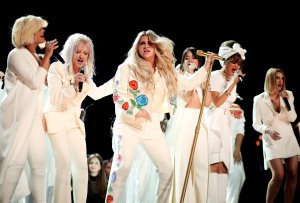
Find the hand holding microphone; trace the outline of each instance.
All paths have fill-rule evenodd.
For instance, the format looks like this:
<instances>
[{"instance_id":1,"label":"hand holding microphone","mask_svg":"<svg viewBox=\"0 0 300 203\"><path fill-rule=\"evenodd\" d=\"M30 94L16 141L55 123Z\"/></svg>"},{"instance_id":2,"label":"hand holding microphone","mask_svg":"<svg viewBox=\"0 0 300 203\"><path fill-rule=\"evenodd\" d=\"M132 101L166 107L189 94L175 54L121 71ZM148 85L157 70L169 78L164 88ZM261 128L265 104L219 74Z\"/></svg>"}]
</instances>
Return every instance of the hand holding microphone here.
<instances>
[{"instance_id":1,"label":"hand holding microphone","mask_svg":"<svg viewBox=\"0 0 300 203\"><path fill-rule=\"evenodd\" d=\"M78 91L81 92L83 87L83 81L79 81L78 84ZM79 74L80 72L84 77L84 67L81 67L80 70ZM79 79L81 79L81 76L79 76Z\"/></svg>"},{"instance_id":2,"label":"hand holding microphone","mask_svg":"<svg viewBox=\"0 0 300 203\"><path fill-rule=\"evenodd\" d=\"M45 56L51 55L49 57L49 59L52 55L53 56L62 63L64 64L65 62L63 58L61 56L57 51L58 45L58 41L55 39L53 40L39 44L39 48L41 49L45 49Z\"/></svg>"},{"instance_id":3,"label":"hand holding microphone","mask_svg":"<svg viewBox=\"0 0 300 203\"><path fill-rule=\"evenodd\" d=\"M281 91L281 95L285 104L288 111L292 110L291 109L288 99L288 95L287 95L286 91Z\"/></svg>"},{"instance_id":4,"label":"hand holding microphone","mask_svg":"<svg viewBox=\"0 0 300 203\"><path fill-rule=\"evenodd\" d=\"M243 82L243 77L247 74L244 74L240 71L242 70L236 70L235 72L235 76L236 74L240 82Z\"/></svg>"}]
</instances>

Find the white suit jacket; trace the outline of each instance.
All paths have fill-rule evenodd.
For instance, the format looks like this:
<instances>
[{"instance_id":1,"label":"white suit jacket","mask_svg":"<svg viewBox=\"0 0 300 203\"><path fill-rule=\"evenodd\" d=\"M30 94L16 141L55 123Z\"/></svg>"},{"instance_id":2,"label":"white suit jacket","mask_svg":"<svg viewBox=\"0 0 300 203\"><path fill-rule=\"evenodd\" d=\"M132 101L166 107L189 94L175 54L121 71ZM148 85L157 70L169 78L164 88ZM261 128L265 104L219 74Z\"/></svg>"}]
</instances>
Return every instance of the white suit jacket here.
<instances>
[{"instance_id":1,"label":"white suit jacket","mask_svg":"<svg viewBox=\"0 0 300 203\"><path fill-rule=\"evenodd\" d=\"M254 97L253 110L253 128L257 131L263 134L265 134L265 130L272 125L273 122L276 114L278 114L273 107L269 94L264 92ZM288 99L291 109L290 111L287 111L286 106L281 96L280 99L280 103L281 107L280 108L282 112L281 113L286 115L286 120L290 122L292 122L296 120L297 116L294 105L294 97L292 92L287 90L286 91L288 95Z\"/></svg>"},{"instance_id":2,"label":"white suit jacket","mask_svg":"<svg viewBox=\"0 0 300 203\"><path fill-rule=\"evenodd\" d=\"M81 104L87 95L91 97L92 99L97 100L112 93L113 89L113 78L106 83L98 87L97 88L95 84L91 78L84 82L82 91L79 93L76 92L71 82L74 81L74 75L68 71L68 68L63 64L59 62L55 62L51 64L48 74L48 90L49 94L45 111L45 115L47 126L47 133L55 133L70 129L76 127L80 127L84 135L85 133L84 123L80 119L81 108Z\"/></svg>"}]
</instances>

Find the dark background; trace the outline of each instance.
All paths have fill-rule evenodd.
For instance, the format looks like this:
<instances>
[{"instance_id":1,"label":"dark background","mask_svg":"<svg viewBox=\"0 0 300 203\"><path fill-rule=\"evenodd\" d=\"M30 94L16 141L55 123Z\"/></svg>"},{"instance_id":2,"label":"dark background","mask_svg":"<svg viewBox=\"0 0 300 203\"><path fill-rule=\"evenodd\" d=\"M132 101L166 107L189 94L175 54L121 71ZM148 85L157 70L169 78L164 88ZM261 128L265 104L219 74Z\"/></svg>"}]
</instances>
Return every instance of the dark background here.
<instances>
[{"instance_id":1,"label":"dark background","mask_svg":"<svg viewBox=\"0 0 300 203\"><path fill-rule=\"evenodd\" d=\"M237 2L215 2L185 1L180 3L168 2L141 1L135 3L111 1L106 3L93 1L68 2L69 6L61 6L62 2L49 1L41 2L30 1L21 3L15 2L6 2L12 6L3 6L0 21L1 28L0 35L1 44L0 55L0 70L4 72L6 67L6 58L9 51L13 48L11 44L10 31L15 20L24 15L31 14L44 17L49 23L47 30L47 40L58 39L61 48L68 36L76 32L83 33L92 38L95 48L97 74L94 78L95 84L100 85L112 78L119 64L123 62L138 32L150 29L173 40L175 44L175 55L179 63L183 49L189 46L193 46L205 51L212 51L217 53L221 43L226 40L233 39L240 43L247 50L246 61L243 71L247 73L243 83L238 84L238 92L244 100L242 104L246 118L246 131L242 149L246 174L246 180L241 195L240 202L264 202L264 198L268 180L270 179L270 171L264 171L261 144L258 138L259 134L252 129L252 109L253 97L262 92L265 74L270 67L277 67L283 69L286 75L287 88L294 93L296 110L299 116L300 98L298 61L299 39L299 11L295 5L288 2L278 4L265 2L263 7L260 3L249 4L243 1ZM83 106L94 105L87 109L86 128L88 153L99 152L105 160L112 157L110 127L111 121L114 117L114 106L111 96L95 101L88 98L84 101ZM221 68L217 61L214 65L213 70ZM299 195L296 195L295 203L300 201ZM277 201L283 202L281 193ZM299 122L298 118L293 125ZM297 194L300 191L298 186Z\"/></svg>"}]
</instances>

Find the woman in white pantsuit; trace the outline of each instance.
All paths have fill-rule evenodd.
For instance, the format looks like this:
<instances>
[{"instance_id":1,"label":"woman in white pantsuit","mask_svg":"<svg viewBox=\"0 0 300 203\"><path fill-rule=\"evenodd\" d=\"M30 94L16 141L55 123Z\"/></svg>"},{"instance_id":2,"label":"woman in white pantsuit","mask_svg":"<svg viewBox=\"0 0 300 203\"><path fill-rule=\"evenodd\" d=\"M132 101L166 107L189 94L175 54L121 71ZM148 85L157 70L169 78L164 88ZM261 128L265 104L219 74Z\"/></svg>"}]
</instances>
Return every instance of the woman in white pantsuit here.
<instances>
[{"instance_id":1,"label":"woman in white pantsuit","mask_svg":"<svg viewBox=\"0 0 300 203\"><path fill-rule=\"evenodd\" d=\"M269 182L266 197L266 202L270 203L274 201L279 191L286 172L284 203L292 203L297 184L298 157L300 153L300 149L291 124L297 117L294 105L294 97L291 91L286 90L286 86L284 73L281 69L275 68L270 68L266 74L264 86L264 92L254 97L253 112L253 128L260 133L262 133L263 139L263 145L264 167L266 170L270 168L273 176Z\"/></svg>"},{"instance_id":2,"label":"woman in white pantsuit","mask_svg":"<svg viewBox=\"0 0 300 203\"><path fill-rule=\"evenodd\" d=\"M113 139L115 144L114 151L113 162L109 180L106 201L108 203L116 203L125 202L121 197L124 190L124 186L131 168L138 144L140 145L150 158L155 166L159 177L156 193L155 202L167 202L170 193L173 169L165 136L160 127L160 113L170 112L175 103L171 100L176 94L178 89L185 89L189 90L193 89L202 82L206 77L211 59L189 79L181 75L177 75L174 65L175 60L173 52L173 42L169 39L159 35L149 30L140 32L136 38L125 62L119 66L115 78L114 102L115 102L116 119L114 125L114 132Z\"/></svg>"},{"instance_id":3,"label":"woman in white pantsuit","mask_svg":"<svg viewBox=\"0 0 300 203\"><path fill-rule=\"evenodd\" d=\"M56 62L51 64L48 75L48 83L49 95L45 115L48 135L50 139L55 159L56 170L54 188L54 202L71 203L71 175L72 177L73 198L76 203L86 203L87 193L88 173L84 122L80 120L81 106L82 101L88 96L95 100L111 94L113 89L113 82L112 80L97 88L92 79L94 72L94 47L92 41L88 36L78 33L70 35L65 43L61 54L66 63ZM80 68L84 68L84 74L80 73ZM82 84L82 90L79 86L80 81Z\"/></svg>"},{"instance_id":4,"label":"woman in white pantsuit","mask_svg":"<svg viewBox=\"0 0 300 203\"><path fill-rule=\"evenodd\" d=\"M46 193L44 189L46 175L45 152L45 133L42 122L43 103L42 100L47 74L50 64L50 59L53 53L53 50L58 48L56 39L46 45L44 56L36 54L36 48L39 44L47 42L44 36L45 32L44 28L48 25L47 21L38 16L28 15L19 18L15 21L12 31L12 43L15 48L8 53L7 64L7 68L5 72L5 97L0 107L0 203L7 203L11 201L14 193L19 193L19 191L15 191L20 180L27 180L21 177L26 161L28 161L30 166L30 189L34 202L43 203L46 201L45 196ZM25 191L26 183L19 188ZM24 192L24 196L29 194Z\"/></svg>"}]
</instances>

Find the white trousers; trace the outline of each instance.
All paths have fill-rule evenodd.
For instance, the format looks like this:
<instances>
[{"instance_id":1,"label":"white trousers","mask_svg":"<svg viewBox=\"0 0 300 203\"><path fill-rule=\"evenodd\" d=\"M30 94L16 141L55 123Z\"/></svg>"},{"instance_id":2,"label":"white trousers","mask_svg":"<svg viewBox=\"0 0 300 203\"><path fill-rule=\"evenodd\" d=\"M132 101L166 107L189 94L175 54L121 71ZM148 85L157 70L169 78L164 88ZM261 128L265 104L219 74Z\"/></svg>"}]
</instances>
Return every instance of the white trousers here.
<instances>
[{"instance_id":1,"label":"white trousers","mask_svg":"<svg viewBox=\"0 0 300 203\"><path fill-rule=\"evenodd\" d=\"M54 192L54 203L71 203L71 175L72 177L73 198L75 203L85 203L86 201L87 193L88 175L86 147L85 137L84 136L79 128L75 128L75 129L59 133L49 134L49 136L52 146L55 159L56 171L55 175Z\"/></svg>"},{"instance_id":2,"label":"white trousers","mask_svg":"<svg viewBox=\"0 0 300 203\"><path fill-rule=\"evenodd\" d=\"M34 203L46 203L46 192L44 187L46 179L45 148L45 135L37 128L32 130L32 134L26 139L26 143L20 143L17 139L12 141L12 144L9 150L7 155L1 164L6 164L7 168L3 170L5 171L3 183L0 189L0 203L9 203L11 200L21 177L22 172L25 166L26 161L28 161L30 168L30 189Z\"/></svg>"},{"instance_id":3,"label":"white trousers","mask_svg":"<svg viewBox=\"0 0 300 203\"><path fill-rule=\"evenodd\" d=\"M226 196L228 180L228 174L224 174L210 173L209 176L209 180L208 199L208 203L226 203Z\"/></svg>"},{"instance_id":4,"label":"white trousers","mask_svg":"<svg viewBox=\"0 0 300 203\"><path fill-rule=\"evenodd\" d=\"M114 147L114 153L112 167L107 190L106 202L111 203L125 203L125 200L121 200L121 196L124 191L124 187L131 168L138 144L141 145L155 166L159 177L156 195L156 202L163 203L167 202L170 194L172 175L172 166L166 139L160 127L159 117L158 114L152 114L152 121L150 122L140 123L136 125L131 125L121 122L116 119L114 126L114 133L113 137ZM143 184L147 184L145 181Z\"/></svg>"},{"instance_id":5,"label":"white trousers","mask_svg":"<svg viewBox=\"0 0 300 203\"><path fill-rule=\"evenodd\" d=\"M228 182L227 191L226 203L238 203L239 201L239 196L243 185L245 180L245 174L243 164L243 162L239 162L241 163L235 163L232 168L232 170L229 174Z\"/></svg>"}]
</instances>

